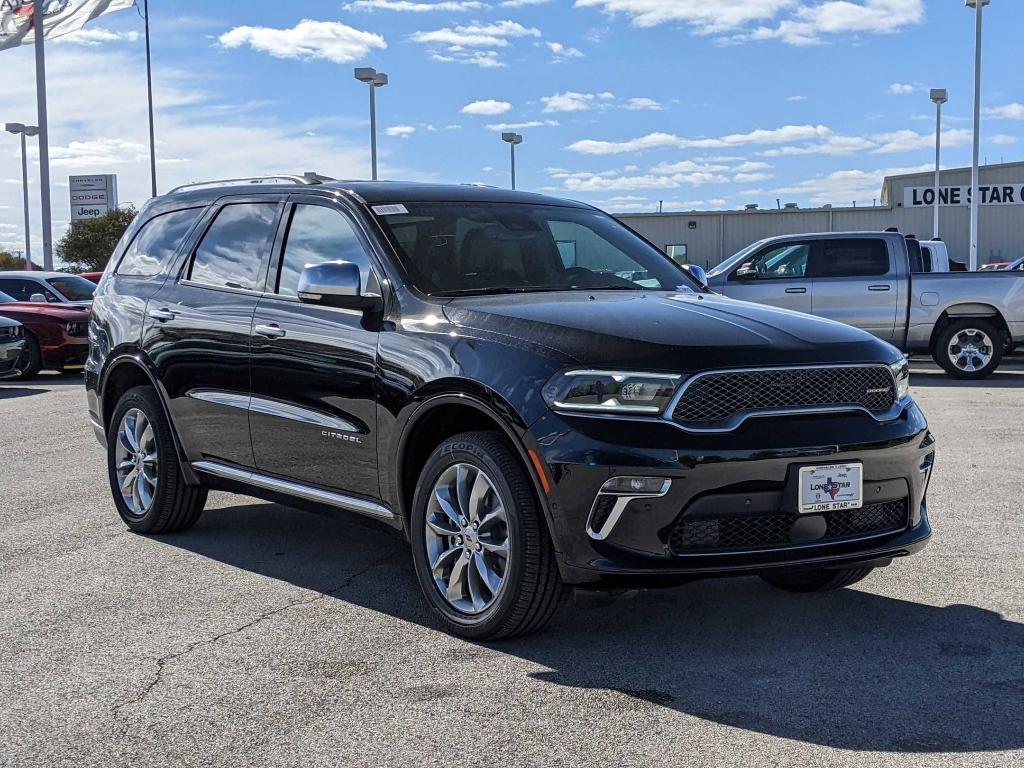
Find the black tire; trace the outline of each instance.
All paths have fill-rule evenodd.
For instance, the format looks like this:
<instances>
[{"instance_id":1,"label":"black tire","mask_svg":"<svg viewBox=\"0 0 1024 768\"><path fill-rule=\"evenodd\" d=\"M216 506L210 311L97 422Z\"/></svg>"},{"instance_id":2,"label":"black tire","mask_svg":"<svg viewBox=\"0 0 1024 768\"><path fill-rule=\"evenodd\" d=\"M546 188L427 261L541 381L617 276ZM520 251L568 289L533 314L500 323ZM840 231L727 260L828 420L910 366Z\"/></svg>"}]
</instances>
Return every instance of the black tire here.
<instances>
[{"instance_id":1,"label":"black tire","mask_svg":"<svg viewBox=\"0 0 1024 768\"><path fill-rule=\"evenodd\" d=\"M183 477L169 422L159 399L152 387L140 386L128 390L118 402L110 419L107 434L107 459L109 484L116 508L125 524L132 530L141 533L157 534L177 532L190 528L200 517L206 502L207 491L204 487L188 485ZM150 506L142 515L135 514L122 497L116 469L116 446L118 431L125 413L135 408L143 413L152 427L157 451L157 482Z\"/></svg>"},{"instance_id":2,"label":"black tire","mask_svg":"<svg viewBox=\"0 0 1024 768\"><path fill-rule=\"evenodd\" d=\"M954 378L969 380L977 380L986 378L992 374L1000 364L1005 346L1003 333L990 321L978 318L965 318L951 321L937 336L932 352L934 361ZM951 342L961 332L974 329L986 334L991 342L991 359L985 366L973 371L966 371L954 364L948 353Z\"/></svg>"},{"instance_id":3,"label":"black tire","mask_svg":"<svg viewBox=\"0 0 1024 768\"><path fill-rule=\"evenodd\" d=\"M558 574L554 551L543 515L528 475L514 451L499 433L482 431L459 434L445 441L428 458L418 480L412 507L411 532L415 570L422 589L429 603L452 634L475 640L493 640L531 633L544 627L555 613L567 591ZM458 610L442 594L434 580L428 558L426 535L428 503L438 479L449 468L461 463L470 464L482 471L491 479L505 509L509 550L503 585L491 603L479 613L471 614Z\"/></svg>"},{"instance_id":4,"label":"black tire","mask_svg":"<svg viewBox=\"0 0 1024 768\"><path fill-rule=\"evenodd\" d=\"M25 343L23 348L21 354L15 364L15 368L18 372L18 378L25 380L31 379L36 377L42 368L42 359L41 350L38 342L32 334L25 333Z\"/></svg>"},{"instance_id":5,"label":"black tire","mask_svg":"<svg viewBox=\"0 0 1024 768\"><path fill-rule=\"evenodd\" d=\"M823 569L762 575L763 580L775 587L787 591L804 593L833 591L847 587L866 578L874 569L869 567L863 568L832 570Z\"/></svg>"}]
</instances>

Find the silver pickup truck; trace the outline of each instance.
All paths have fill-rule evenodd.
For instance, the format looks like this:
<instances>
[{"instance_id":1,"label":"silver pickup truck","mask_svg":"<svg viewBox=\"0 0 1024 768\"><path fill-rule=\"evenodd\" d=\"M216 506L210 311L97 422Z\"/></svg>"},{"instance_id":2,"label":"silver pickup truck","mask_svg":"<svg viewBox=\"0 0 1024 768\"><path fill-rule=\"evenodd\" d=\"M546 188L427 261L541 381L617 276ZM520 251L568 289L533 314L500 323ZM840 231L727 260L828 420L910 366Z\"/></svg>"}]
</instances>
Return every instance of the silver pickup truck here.
<instances>
[{"instance_id":1,"label":"silver pickup truck","mask_svg":"<svg viewBox=\"0 0 1024 768\"><path fill-rule=\"evenodd\" d=\"M760 240L737 253L707 273L708 287L729 297L796 310L839 321L863 329L909 353L928 353L953 377L972 379L986 378L997 368L1003 356L1024 340L1024 272L973 272L925 273L919 243L894 231L789 235Z\"/></svg>"}]
</instances>

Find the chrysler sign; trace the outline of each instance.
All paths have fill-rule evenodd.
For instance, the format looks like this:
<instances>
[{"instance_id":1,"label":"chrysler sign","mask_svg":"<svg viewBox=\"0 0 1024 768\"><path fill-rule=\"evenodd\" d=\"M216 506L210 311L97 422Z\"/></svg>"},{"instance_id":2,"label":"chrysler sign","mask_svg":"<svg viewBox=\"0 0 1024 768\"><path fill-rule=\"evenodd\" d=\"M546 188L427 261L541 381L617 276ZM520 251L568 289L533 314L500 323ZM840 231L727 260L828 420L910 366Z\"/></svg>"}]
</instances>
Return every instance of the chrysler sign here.
<instances>
[{"instance_id":1,"label":"chrysler sign","mask_svg":"<svg viewBox=\"0 0 1024 768\"><path fill-rule=\"evenodd\" d=\"M979 186L980 205L1024 205L1024 184L1019 183L984 185ZM963 186L943 186L939 188L939 206L967 206L971 204L971 185ZM904 207L910 208L919 207L932 207L935 203L934 187L912 187L904 188Z\"/></svg>"},{"instance_id":2,"label":"chrysler sign","mask_svg":"<svg viewBox=\"0 0 1024 768\"><path fill-rule=\"evenodd\" d=\"M71 222L102 217L117 207L117 180L116 175L82 175L69 177L70 189Z\"/></svg>"}]
</instances>

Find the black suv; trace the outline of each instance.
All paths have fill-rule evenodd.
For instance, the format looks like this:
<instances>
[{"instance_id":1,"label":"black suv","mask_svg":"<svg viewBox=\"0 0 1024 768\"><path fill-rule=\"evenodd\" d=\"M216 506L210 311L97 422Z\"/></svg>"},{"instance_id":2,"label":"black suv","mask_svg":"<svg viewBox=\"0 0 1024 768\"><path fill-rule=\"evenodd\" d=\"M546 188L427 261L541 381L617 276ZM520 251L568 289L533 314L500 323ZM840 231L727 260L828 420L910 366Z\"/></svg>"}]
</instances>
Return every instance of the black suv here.
<instances>
[{"instance_id":1,"label":"black suv","mask_svg":"<svg viewBox=\"0 0 1024 768\"><path fill-rule=\"evenodd\" d=\"M130 529L147 533L179 532L197 522L209 489L229 490L317 510L345 510L372 517L405 532L425 597L451 631L471 638L494 638L537 630L551 617L567 588L619 591L727 575L758 575L784 590L834 590L921 548L931 533L924 503L935 446L923 414L909 396L907 362L895 348L857 329L802 314L730 300L706 290L699 270L685 269L613 218L585 204L477 186L332 181L313 176L193 185L148 202L123 238L95 294L86 381L92 422L106 450L114 504Z\"/></svg>"}]
</instances>

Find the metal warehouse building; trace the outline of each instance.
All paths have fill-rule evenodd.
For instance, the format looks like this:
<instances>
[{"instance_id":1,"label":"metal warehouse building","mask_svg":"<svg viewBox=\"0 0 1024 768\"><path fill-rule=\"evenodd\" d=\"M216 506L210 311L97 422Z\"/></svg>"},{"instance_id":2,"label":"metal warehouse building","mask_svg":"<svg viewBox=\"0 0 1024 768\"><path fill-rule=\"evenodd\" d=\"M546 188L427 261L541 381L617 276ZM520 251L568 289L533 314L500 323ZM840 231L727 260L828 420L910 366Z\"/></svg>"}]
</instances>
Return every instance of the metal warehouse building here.
<instances>
[{"instance_id":1,"label":"metal warehouse building","mask_svg":"<svg viewBox=\"0 0 1024 768\"><path fill-rule=\"evenodd\" d=\"M881 204L876 206L800 208L790 204L783 208L716 211L671 212L644 214L617 214L618 218L682 263L693 263L709 268L752 242L775 235L816 232L882 230L893 226L906 234L914 234L923 239L931 239L933 225L934 171L885 178L881 192ZM981 196L978 261L979 265L995 261L1009 261L1024 255L1024 162L983 166L980 171ZM970 168L942 170L940 178L940 236L947 244L951 258L968 262L970 220Z\"/></svg>"}]
</instances>

